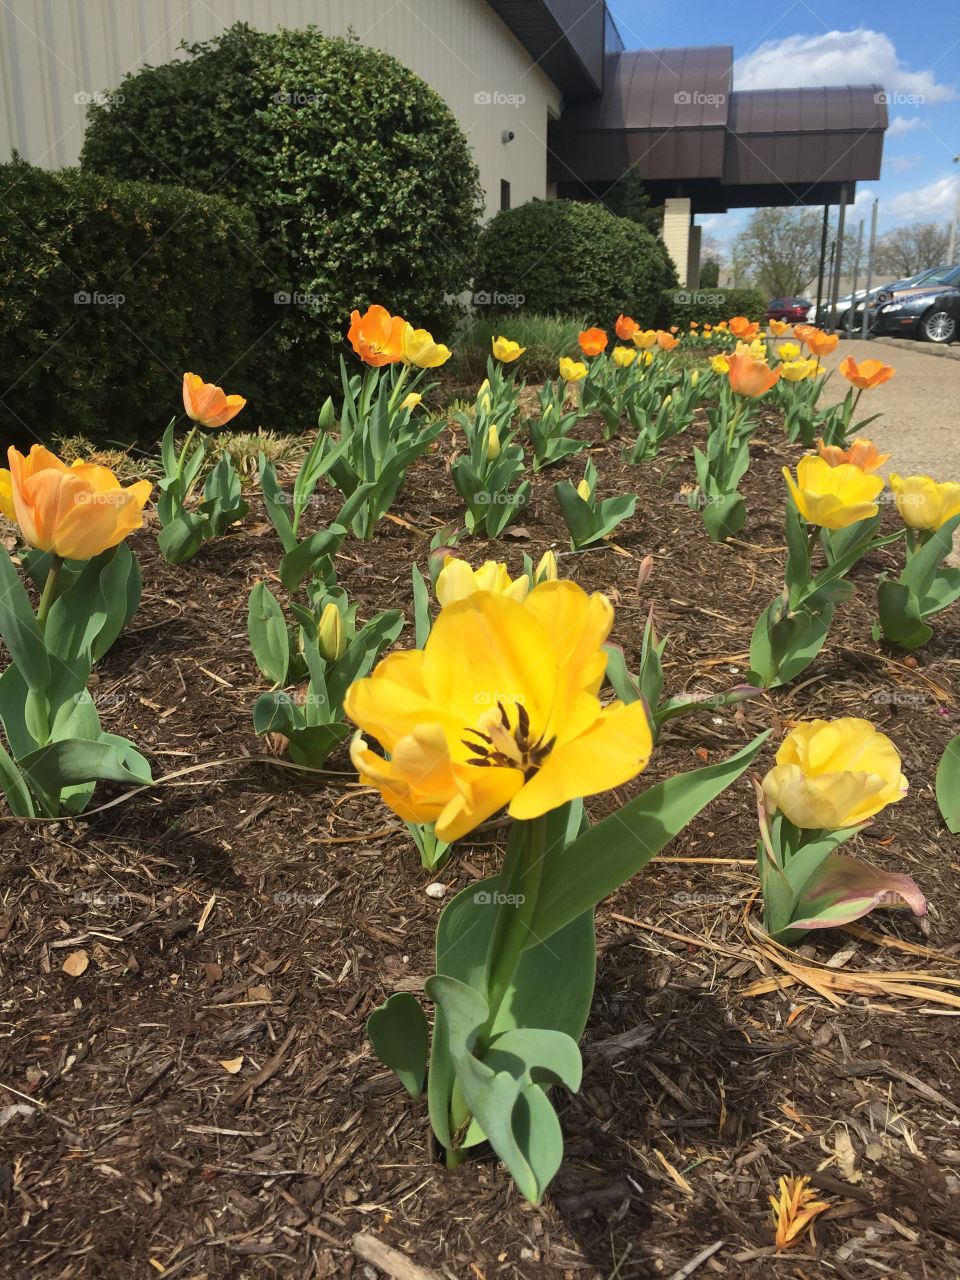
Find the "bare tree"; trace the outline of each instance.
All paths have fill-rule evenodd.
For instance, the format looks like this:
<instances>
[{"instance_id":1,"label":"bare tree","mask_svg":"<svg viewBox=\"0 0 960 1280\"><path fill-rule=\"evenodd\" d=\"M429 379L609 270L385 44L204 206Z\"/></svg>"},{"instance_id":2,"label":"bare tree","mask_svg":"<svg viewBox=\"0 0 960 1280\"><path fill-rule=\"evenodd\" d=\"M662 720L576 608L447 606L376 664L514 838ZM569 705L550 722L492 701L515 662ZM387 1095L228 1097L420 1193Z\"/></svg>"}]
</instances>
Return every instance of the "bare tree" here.
<instances>
[{"instance_id":1,"label":"bare tree","mask_svg":"<svg viewBox=\"0 0 960 1280\"><path fill-rule=\"evenodd\" d=\"M947 258L949 236L948 227L929 222L915 222L888 231L877 240L875 268L882 275L898 279L908 278L925 269L944 264Z\"/></svg>"},{"instance_id":2,"label":"bare tree","mask_svg":"<svg viewBox=\"0 0 960 1280\"><path fill-rule=\"evenodd\" d=\"M769 208L755 211L733 246L733 265L738 283L751 283L772 298L798 295L816 274L819 264L821 217L818 211L798 208Z\"/></svg>"}]
</instances>

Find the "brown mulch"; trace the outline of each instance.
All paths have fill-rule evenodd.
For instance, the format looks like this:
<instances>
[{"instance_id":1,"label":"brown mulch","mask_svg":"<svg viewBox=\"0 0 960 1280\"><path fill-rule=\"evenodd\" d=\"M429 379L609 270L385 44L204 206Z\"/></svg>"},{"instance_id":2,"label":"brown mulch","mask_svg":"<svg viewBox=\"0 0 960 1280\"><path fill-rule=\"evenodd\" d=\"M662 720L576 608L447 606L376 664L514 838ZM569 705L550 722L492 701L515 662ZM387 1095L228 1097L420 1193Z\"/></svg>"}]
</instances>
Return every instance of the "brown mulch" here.
<instances>
[{"instance_id":1,"label":"brown mulch","mask_svg":"<svg viewBox=\"0 0 960 1280\"><path fill-rule=\"evenodd\" d=\"M246 525L177 569L163 564L149 531L132 539L145 571L142 609L100 668L96 692L104 726L137 742L164 783L133 795L103 786L88 816L57 824L4 821L0 868L0 1271L14 1277L315 1277L434 1276L456 1280L677 1277L960 1277L960 1100L956 1006L939 998L960 993L960 848L939 819L932 786L937 760L959 725L960 606L939 615L933 641L913 659L871 641L872 581L898 554L885 548L856 570L859 598L840 608L826 650L792 687L730 709L712 709L669 724L644 778L587 806L595 818L654 781L727 755L766 727L775 731L760 764L766 770L787 721L816 715L865 714L897 742L912 789L859 843L870 861L913 875L931 903L925 924L894 912L871 916L864 931L824 933L786 961L831 975L927 973L931 995L796 984L760 944L754 895L755 805L746 779L722 796L647 869L598 910L598 989L583 1045L586 1075L579 1095L558 1100L567 1156L540 1209L528 1206L492 1159L449 1172L437 1161L424 1102L413 1103L371 1054L364 1019L394 989L421 990L442 903L424 891L436 879L452 894L497 866L503 825L481 830L436 877L423 871L404 827L355 781L343 750L321 777L286 768L251 731L250 706L264 685L248 651L245 599L256 580L275 576L280 547L256 502ZM616 602L616 636L634 667L650 600L667 646L667 692L721 690L744 679L752 623L781 585L784 446L774 417L764 426L744 488L751 517L740 541L715 547L677 493L694 479L690 452L702 422L652 464L623 466L618 445L596 445L601 497L636 490L638 510L609 546L562 557L563 572ZM455 443L449 437L415 468L373 543L346 542L337 570L363 618L390 604L410 612L410 562L424 562L430 534L460 512L445 466ZM462 544L473 563L492 553L518 571L522 554L568 546L551 485L583 473L577 458L539 474L521 527L496 545ZM782 1174L809 1174L831 1207L794 1251L775 1255L767 1199ZM637 591L638 565L647 552L656 560L653 579ZM314 520L332 520L337 498L324 490ZM63 967L79 951L89 964L77 977Z\"/></svg>"}]
</instances>

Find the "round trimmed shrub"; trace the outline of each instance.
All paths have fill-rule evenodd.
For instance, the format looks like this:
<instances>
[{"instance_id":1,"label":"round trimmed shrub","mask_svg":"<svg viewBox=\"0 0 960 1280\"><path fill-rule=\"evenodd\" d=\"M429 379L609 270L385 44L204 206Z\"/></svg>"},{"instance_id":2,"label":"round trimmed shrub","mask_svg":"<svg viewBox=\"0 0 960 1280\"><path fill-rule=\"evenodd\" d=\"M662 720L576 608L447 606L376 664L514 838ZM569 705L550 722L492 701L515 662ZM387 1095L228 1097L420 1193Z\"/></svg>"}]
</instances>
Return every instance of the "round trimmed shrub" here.
<instances>
[{"instance_id":1,"label":"round trimmed shrub","mask_svg":"<svg viewBox=\"0 0 960 1280\"><path fill-rule=\"evenodd\" d=\"M663 290L677 284L675 269L662 243L633 220L612 214L601 205L567 200L531 202L496 214L481 234L474 291L488 295L493 309L508 312L515 304L533 312L586 315L608 328L619 313L629 314L648 326L659 321Z\"/></svg>"},{"instance_id":2,"label":"round trimmed shrub","mask_svg":"<svg viewBox=\"0 0 960 1280\"><path fill-rule=\"evenodd\" d=\"M252 210L259 228L260 264L252 283L260 338L255 354L266 396L262 410L287 427L315 421L317 404L336 376L336 362L352 309L377 302L444 337L448 311L444 296L458 293L470 279L481 207L479 179L465 135L442 98L396 59L351 39L326 37L314 28L263 33L238 23L213 40L187 47L187 59L132 72L106 104L92 106L81 161L85 168L124 177L176 182L229 196Z\"/></svg>"},{"instance_id":3,"label":"round trimmed shrub","mask_svg":"<svg viewBox=\"0 0 960 1280\"><path fill-rule=\"evenodd\" d=\"M5 214L0 223L0 433L5 443L51 443L54 434L155 443L172 415L182 412L180 384L184 370L194 370L247 396L254 395L244 358L256 338L247 275L258 256L256 227L249 213L225 198L175 186L122 181L73 170L45 171L16 158L0 168Z\"/></svg>"}]
</instances>

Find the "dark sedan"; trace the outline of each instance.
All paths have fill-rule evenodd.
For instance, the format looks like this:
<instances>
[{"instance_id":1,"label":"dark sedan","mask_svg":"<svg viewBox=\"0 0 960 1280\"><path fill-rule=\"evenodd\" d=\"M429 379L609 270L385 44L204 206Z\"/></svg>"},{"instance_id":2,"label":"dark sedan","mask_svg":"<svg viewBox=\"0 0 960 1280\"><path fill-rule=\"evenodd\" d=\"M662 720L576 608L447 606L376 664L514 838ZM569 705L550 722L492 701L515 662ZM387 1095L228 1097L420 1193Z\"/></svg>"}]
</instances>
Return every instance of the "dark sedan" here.
<instances>
[{"instance_id":1,"label":"dark sedan","mask_svg":"<svg viewBox=\"0 0 960 1280\"><path fill-rule=\"evenodd\" d=\"M772 299L768 304L766 315L766 320L784 321L792 324L805 322L808 311L812 304L808 299L794 297Z\"/></svg>"},{"instance_id":2,"label":"dark sedan","mask_svg":"<svg viewBox=\"0 0 960 1280\"><path fill-rule=\"evenodd\" d=\"M956 338L958 333L958 318L953 296L960 293L960 266L942 269L928 276L922 283L908 287L880 291L870 304L869 321L870 332L879 336L900 336L922 339L940 344L948 343Z\"/></svg>"}]
</instances>

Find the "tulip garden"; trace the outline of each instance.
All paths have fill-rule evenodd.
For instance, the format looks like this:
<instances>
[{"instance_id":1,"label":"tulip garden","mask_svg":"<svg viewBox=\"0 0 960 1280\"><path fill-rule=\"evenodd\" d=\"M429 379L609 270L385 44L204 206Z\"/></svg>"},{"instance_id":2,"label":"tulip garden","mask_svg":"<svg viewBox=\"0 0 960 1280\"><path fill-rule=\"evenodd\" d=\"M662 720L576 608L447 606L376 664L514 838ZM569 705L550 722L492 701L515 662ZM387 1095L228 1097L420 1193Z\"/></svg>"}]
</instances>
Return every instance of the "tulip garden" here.
<instances>
[{"instance_id":1,"label":"tulip garden","mask_svg":"<svg viewBox=\"0 0 960 1280\"><path fill-rule=\"evenodd\" d=\"M14 1275L523 1277L955 1275L960 1267L957 1040L960 946L953 910L960 884L960 570L951 563L960 485L952 475L903 475L870 438L893 367L848 356L827 372L839 340L814 328L745 320L658 330L627 316L598 317L546 383L530 384L507 319L470 398L444 396L450 346L376 304L346 324L338 391L318 407L317 429L280 452L257 430L256 405L190 371L157 425L158 452L148 460L11 448L0 482L5 550L0 555L3 1019L0 1070L0 1203ZM827 404L828 379L847 389Z\"/></svg>"}]
</instances>

